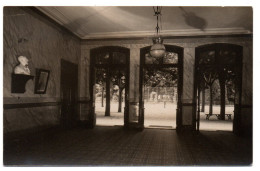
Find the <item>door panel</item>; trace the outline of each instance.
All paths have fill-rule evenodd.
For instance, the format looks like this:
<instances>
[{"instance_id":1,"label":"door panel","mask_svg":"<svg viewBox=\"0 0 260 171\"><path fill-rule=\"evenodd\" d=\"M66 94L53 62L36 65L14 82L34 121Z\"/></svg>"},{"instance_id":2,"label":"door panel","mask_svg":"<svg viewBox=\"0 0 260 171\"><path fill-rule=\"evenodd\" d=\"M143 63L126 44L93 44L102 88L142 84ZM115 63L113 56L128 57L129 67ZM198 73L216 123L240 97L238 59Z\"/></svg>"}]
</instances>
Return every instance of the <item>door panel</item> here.
<instances>
[{"instance_id":1,"label":"door panel","mask_svg":"<svg viewBox=\"0 0 260 171\"><path fill-rule=\"evenodd\" d=\"M221 105L220 105L222 113L220 112L221 117L218 118L225 121L225 112L227 93L220 93L227 91L226 87L228 82L234 86L234 101L233 99L234 106L234 110L233 131L236 131L236 128L239 123L240 110L241 100L241 88L242 66L242 47L237 45L228 44L222 43L216 43L214 44L204 45L196 48L195 59L195 78L194 89L195 87L194 97L196 105L195 111L196 119L195 123L197 131L199 130L200 120L200 93L202 90L209 89L215 81L219 82L224 80L224 90L220 91L217 95L221 96L220 101ZM209 114L211 114L213 110L209 110ZM218 112L214 114L219 114Z\"/></svg>"},{"instance_id":2,"label":"door panel","mask_svg":"<svg viewBox=\"0 0 260 171\"><path fill-rule=\"evenodd\" d=\"M77 85L78 87L78 72L77 65L64 60L61 60L61 91L60 89L61 97L61 121L64 127L71 127L76 126L76 123L78 119L77 108L77 104L78 90Z\"/></svg>"}]
</instances>

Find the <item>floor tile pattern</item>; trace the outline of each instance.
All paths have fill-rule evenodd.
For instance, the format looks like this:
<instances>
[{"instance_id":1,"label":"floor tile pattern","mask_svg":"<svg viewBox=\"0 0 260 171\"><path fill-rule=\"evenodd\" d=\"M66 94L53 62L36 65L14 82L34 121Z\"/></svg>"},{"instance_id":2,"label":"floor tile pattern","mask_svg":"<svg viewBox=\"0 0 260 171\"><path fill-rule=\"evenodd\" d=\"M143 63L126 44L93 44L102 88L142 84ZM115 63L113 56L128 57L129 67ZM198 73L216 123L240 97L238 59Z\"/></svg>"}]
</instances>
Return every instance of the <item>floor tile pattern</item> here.
<instances>
[{"instance_id":1,"label":"floor tile pattern","mask_svg":"<svg viewBox=\"0 0 260 171\"><path fill-rule=\"evenodd\" d=\"M247 165L252 163L252 142L248 139L236 136L230 132L214 131L202 131L199 133L193 133L178 134L175 130L159 129L144 129L143 131L127 130L122 127L117 126L111 127L102 127L100 126L93 129L78 128L56 132L50 135L37 143L32 142L26 146L12 147L5 145L4 154L4 165L11 165L34 166L181 166L200 165L209 166L216 165L220 166L233 165Z\"/></svg>"}]
</instances>

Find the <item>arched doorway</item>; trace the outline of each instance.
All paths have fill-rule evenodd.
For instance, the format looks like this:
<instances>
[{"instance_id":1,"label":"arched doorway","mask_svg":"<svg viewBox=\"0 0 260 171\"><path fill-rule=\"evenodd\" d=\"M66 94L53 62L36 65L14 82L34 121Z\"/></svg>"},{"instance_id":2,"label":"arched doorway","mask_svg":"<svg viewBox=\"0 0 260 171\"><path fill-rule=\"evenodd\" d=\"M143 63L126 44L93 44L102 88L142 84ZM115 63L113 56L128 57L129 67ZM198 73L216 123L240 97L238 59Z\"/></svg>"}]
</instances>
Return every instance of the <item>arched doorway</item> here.
<instances>
[{"instance_id":1,"label":"arched doorway","mask_svg":"<svg viewBox=\"0 0 260 171\"><path fill-rule=\"evenodd\" d=\"M194 126L196 126L196 130L213 130L232 131L236 132L239 124L240 110L241 101L242 57L242 47L237 45L221 43L217 43L208 45L201 46L196 48L195 71L195 84L194 99L196 99L196 120Z\"/></svg>"},{"instance_id":2,"label":"arched doorway","mask_svg":"<svg viewBox=\"0 0 260 171\"><path fill-rule=\"evenodd\" d=\"M101 47L93 49L90 52L91 59L90 64L91 71L90 74L90 89L91 101L93 105L92 113L92 117L98 126L99 125L111 126L118 125L126 125L128 122L128 109L129 101L128 103L129 83L129 64L130 50L126 48L114 46L108 46L106 47Z\"/></svg>"},{"instance_id":3,"label":"arched doorway","mask_svg":"<svg viewBox=\"0 0 260 171\"><path fill-rule=\"evenodd\" d=\"M143 127L153 127L174 129L181 126L181 115L182 111L181 104L182 89L183 79L182 74L183 76L183 48L171 45L165 45L166 53L164 57L160 58L155 58L151 57L149 52L151 47L145 47L140 50L140 79L139 92L140 96L139 103L139 114L138 123Z\"/></svg>"}]
</instances>

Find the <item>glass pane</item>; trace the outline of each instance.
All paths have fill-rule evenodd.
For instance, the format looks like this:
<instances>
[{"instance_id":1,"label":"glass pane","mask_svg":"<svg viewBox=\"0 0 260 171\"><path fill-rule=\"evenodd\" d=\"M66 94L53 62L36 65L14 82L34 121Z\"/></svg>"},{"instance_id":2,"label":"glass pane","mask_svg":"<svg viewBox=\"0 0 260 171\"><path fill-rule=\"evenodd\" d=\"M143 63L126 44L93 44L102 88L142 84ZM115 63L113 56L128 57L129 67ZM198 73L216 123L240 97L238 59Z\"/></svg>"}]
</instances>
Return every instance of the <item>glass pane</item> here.
<instances>
[{"instance_id":1,"label":"glass pane","mask_svg":"<svg viewBox=\"0 0 260 171\"><path fill-rule=\"evenodd\" d=\"M235 51L227 50L220 50L219 53L219 62L225 64L232 64L236 62L236 58L237 54Z\"/></svg>"},{"instance_id":2,"label":"glass pane","mask_svg":"<svg viewBox=\"0 0 260 171\"><path fill-rule=\"evenodd\" d=\"M123 125L123 116L125 104L125 83L126 81L125 70L119 70L116 69L111 71L110 85L110 94L111 116L116 116L115 121L116 121L115 125Z\"/></svg>"},{"instance_id":3,"label":"glass pane","mask_svg":"<svg viewBox=\"0 0 260 171\"><path fill-rule=\"evenodd\" d=\"M96 64L107 64L109 61L109 53L101 53L97 55L96 58Z\"/></svg>"},{"instance_id":4,"label":"glass pane","mask_svg":"<svg viewBox=\"0 0 260 171\"><path fill-rule=\"evenodd\" d=\"M119 70L119 69L117 70L112 70L111 73L111 80L114 86L115 85L116 85L120 87L120 88L124 88L125 87L126 77L126 73L124 69Z\"/></svg>"},{"instance_id":5,"label":"glass pane","mask_svg":"<svg viewBox=\"0 0 260 171\"><path fill-rule=\"evenodd\" d=\"M124 53L118 52L113 52L113 56L112 61L114 64L126 64L126 55Z\"/></svg>"},{"instance_id":6,"label":"glass pane","mask_svg":"<svg viewBox=\"0 0 260 171\"><path fill-rule=\"evenodd\" d=\"M199 58L199 64L214 64L215 62L215 52L216 51L213 50L209 51L201 52Z\"/></svg>"},{"instance_id":7,"label":"glass pane","mask_svg":"<svg viewBox=\"0 0 260 171\"><path fill-rule=\"evenodd\" d=\"M225 81L226 85L227 93L227 98L229 102L229 103L233 103L234 105L235 95L235 88L237 84L235 83L236 81L236 75L234 71L235 70L231 68L227 68L226 70L225 68L226 78L226 83Z\"/></svg>"},{"instance_id":8,"label":"glass pane","mask_svg":"<svg viewBox=\"0 0 260 171\"><path fill-rule=\"evenodd\" d=\"M233 80L230 80L226 81L227 96L227 98L230 103L234 103L235 95L235 88L234 81Z\"/></svg>"},{"instance_id":9,"label":"glass pane","mask_svg":"<svg viewBox=\"0 0 260 171\"><path fill-rule=\"evenodd\" d=\"M105 83L106 81L106 76L107 74L105 69L103 68L96 68L96 84L100 84L100 85Z\"/></svg>"},{"instance_id":10,"label":"glass pane","mask_svg":"<svg viewBox=\"0 0 260 171\"><path fill-rule=\"evenodd\" d=\"M156 58L151 56L150 53L146 53L145 56L145 64L177 64L178 62L178 54L173 52L166 52L165 56L161 58Z\"/></svg>"},{"instance_id":11,"label":"glass pane","mask_svg":"<svg viewBox=\"0 0 260 171\"><path fill-rule=\"evenodd\" d=\"M153 87L167 85L165 86L170 86L177 85L178 75L177 68L173 67L169 68L157 68L159 69L153 68L147 68L144 77L144 83L146 86L150 86Z\"/></svg>"},{"instance_id":12,"label":"glass pane","mask_svg":"<svg viewBox=\"0 0 260 171\"><path fill-rule=\"evenodd\" d=\"M200 75L202 80L204 80L204 82L208 85L214 84L213 83L218 77L218 72L215 68L211 67L205 67L205 69L204 67L202 71L201 69L201 75Z\"/></svg>"},{"instance_id":13,"label":"glass pane","mask_svg":"<svg viewBox=\"0 0 260 171\"><path fill-rule=\"evenodd\" d=\"M145 56L145 64L162 64L162 62L163 58L156 58L151 56L150 53L146 53Z\"/></svg>"},{"instance_id":14,"label":"glass pane","mask_svg":"<svg viewBox=\"0 0 260 171\"><path fill-rule=\"evenodd\" d=\"M96 81L94 93L95 95L95 111L98 117L103 116L104 116L105 112L106 100L106 78L107 74L105 69L103 68L97 68L96 71L95 75Z\"/></svg>"},{"instance_id":15,"label":"glass pane","mask_svg":"<svg viewBox=\"0 0 260 171\"><path fill-rule=\"evenodd\" d=\"M167 52L165 56L164 57L163 63L166 64L177 64L178 62L178 54L173 52Z\"/></svg>"},{"instance_id":16,"label":"glass pane","mask_svg":"<svg viewBox=\"0 0 260 171\"><path fill-rule=\"evenodd\" d=\"M96 122L97 125L123 125L124 123L125 98L125 91L126 73L126 69L122 69L122 70L114 68L114 69L109 70L109 71L103 68L96 68L96 72L95 97L95 111L97 119ZM110 117L107 117L106 113L110 113L109 114Z\"/></svg>"}]
</instances>

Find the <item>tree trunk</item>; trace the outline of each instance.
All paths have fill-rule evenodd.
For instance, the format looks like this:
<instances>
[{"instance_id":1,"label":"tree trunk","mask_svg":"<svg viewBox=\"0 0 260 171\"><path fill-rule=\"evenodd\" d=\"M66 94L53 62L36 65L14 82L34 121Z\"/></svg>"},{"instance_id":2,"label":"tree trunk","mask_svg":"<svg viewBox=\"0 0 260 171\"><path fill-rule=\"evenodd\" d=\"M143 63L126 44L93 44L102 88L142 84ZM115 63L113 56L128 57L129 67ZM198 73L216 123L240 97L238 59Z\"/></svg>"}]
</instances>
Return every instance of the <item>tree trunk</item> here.
<instances>
[{"instance_id":1,"label":"tree trunk","mask_svg":"<svg viewBox=\"0 0 260 171\"><path fill-rule=\"evenodd\" d=\"M213 113L213 93L212 86L213 84L209 86L210 92L210 100L209 111L209 115L212 115Z\"/></svg>"},{"instance_id":2,"label":"tree trunk","mask_svg":"<svg viewBox=\"0 0 260 171\"><path fill-rule=\"evenodd\" d=\"M106 85L106 103L105 116L110 116L110 73L107 69Z\"/></svg>"},{"instance_id":3,"label":"tree trunk","mask_svg":"<svg viewBox=\"0 0 260 171\"><path fill-rule=\"evenodd\" d=\"M101 107L104 107L104 86L102 86L102 96L101 103Z\"/></svg>"},{"instance_id":4,"label":"tree trunk","mask_svg":"<svg viewBox=\"0 0 260 171\"><path fill-rule=\"evenodd\" d=\"M157 87L156 91L157 89L157 102L159 99L159 87Z\"/></svg>"},{"instance_id":5,"label":"tree trunk","mask_svg":"<svg viewBox=\"0 0 260 171\"><path fill-rule=\"evenodd\" d=\"M203 88L201 92L202 92L202 99L201 108L201 112L205 112L205 88Z\"/></svg>"},{"instance_id":6,"label":"tree trunk","mask_svg":"<svg viewBox=\"0 0 260 171\"><path fill-rule=\"evenodd\" d=\"M149 87L147 87L147 102L149 102L150 97L149 96L150 92L149 91Z\"/></svg>"},{"instance_id":7,"label":"tree trunk","mask_svg":"<svg viewBox=\"0 0 260 171\"><path fill-rule=\"evenodd\" d=\"M118 112L121 112L122 110L122 94L123 88L119 88L119 101Z\"/></svg>"},{"instance_id":8,"label":"tree trunk","mask_svg":"<svg viewBox=\"0 0 260 171\"><path fill-rule=\"evenodd\" d=\"M225 80L222 75L219 79L220 88L221 102L220 117L221 120L225 120Z\"/></svg>"}]
</instances>

